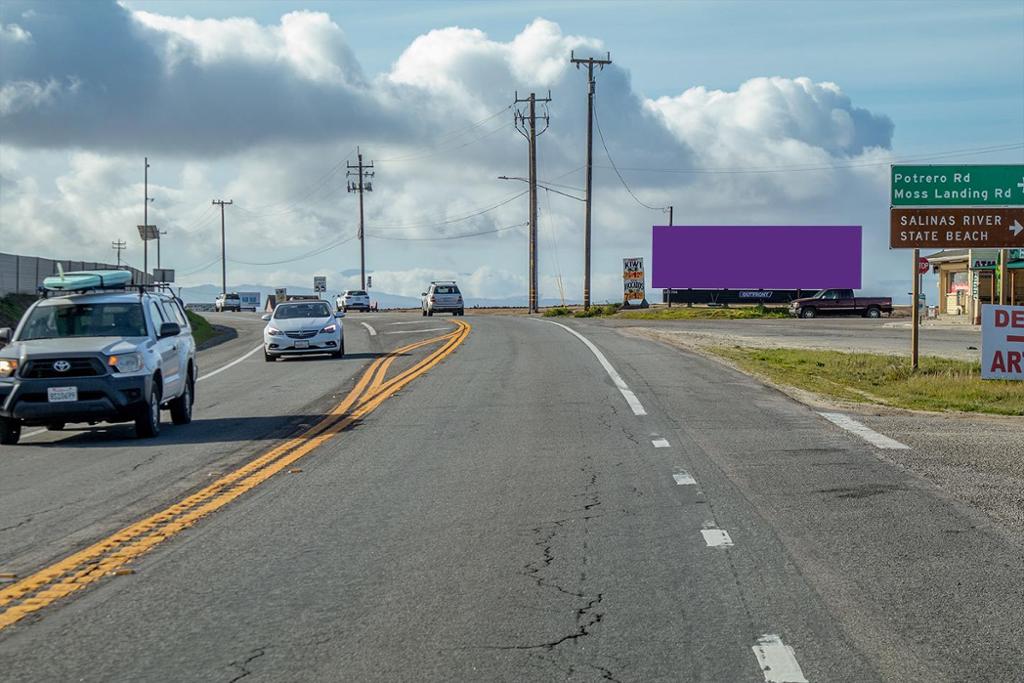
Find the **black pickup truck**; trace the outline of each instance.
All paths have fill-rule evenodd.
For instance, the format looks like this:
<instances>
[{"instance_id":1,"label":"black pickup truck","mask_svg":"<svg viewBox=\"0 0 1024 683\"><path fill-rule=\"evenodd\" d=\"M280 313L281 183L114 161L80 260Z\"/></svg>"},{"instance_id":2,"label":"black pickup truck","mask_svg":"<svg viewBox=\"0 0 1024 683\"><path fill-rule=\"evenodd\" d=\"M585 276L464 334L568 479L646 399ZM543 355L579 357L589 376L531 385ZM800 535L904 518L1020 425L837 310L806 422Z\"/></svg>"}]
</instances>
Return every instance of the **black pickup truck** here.
<instances>
[{"instance_id":1,"label":"black pickup truck","mask_svg":"<svg viewBox=\"0 0 1024 683\"><path fill-rule=\"evenodd\" d=\"M870 318L879 318L883 314L891 315L893 309L891 297L855 297L852 289L826 289L818 292L811 297L796 299L790 303L790 315L803 318L813 318L820 315L857 315Z\"/></svg>"}]
</instances>

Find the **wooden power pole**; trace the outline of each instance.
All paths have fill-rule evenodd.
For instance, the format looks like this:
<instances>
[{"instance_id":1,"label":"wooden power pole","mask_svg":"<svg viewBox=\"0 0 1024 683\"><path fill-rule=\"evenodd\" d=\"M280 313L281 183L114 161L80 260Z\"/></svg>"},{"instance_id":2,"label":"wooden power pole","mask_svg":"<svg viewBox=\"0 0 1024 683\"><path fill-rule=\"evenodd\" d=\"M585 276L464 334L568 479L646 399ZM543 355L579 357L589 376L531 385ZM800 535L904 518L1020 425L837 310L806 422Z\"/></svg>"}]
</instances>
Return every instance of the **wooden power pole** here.
<instances>
[{"instance_id":1,"label":"wooden power pole","mask_svg":"<svg viewBox=\"0 0 1024 683\"><path fill-rule=\"evenodd\" d=\"M363 193L372 191L372 182L363 180L375 176L373 163L364 164L362 154L357 146L357 164L347 163L347 176L355 176L358 180L348 183L348 192L358 192L359 198L359 223L358 236L360 244L360 254L361 274L360 287L362 291L366 289L365 250L364 229L364 214Z\"/></svg>"},{"instance_id":2,"label":"wooden power pole","mask_svg":"<svg viewBox=\"0 0 1024 683\"><path fill-rule=\"evenodd\" d=\"M591 225L592 203L592 158L593 136L593 115L595 88L594 68L596 64L602 71L605 65L611 64L610 53L606 53L606 59L588 58L578 58L571 52L571 62L579 69L580 65L586 65L588 74L588 105L587 146L585 191L584 262L584 283L583 302L585 310L589 309L591 293Z\"/></svg>"},{"instance_id":3,"label":"wooden power pole","mask_svg":"<svg viewBox=\"0 0 1024 683\"><path fill-rule=\"evenodd\" d=\"M225 227L225 218L224 209L225 205L232 205L234 200L220 200L214 199L211 204L220 206L221 222L222 262L222 294L227 294L226 281L226 250Z\"/></svg>"},{"instance_id":4,"label":"wooden power pole","mask_svg":"<svg viewBox=\"0 0 1024 683\"><path fill-rule=\"evenodd\" d=\"M546 113L540 117L545 123L544 129L538 132L537 127L536 102L546 103L551 101L550 91L547 98L537 98L534 92L526 98L519 98L516 92L515 104L524 103L528 105L525 111L517 110L515 114L516 129L528 140L529 156L529 264L529 281L528 312L533 313L539 312L538 291L538 261L537 254L538 232L537 226L538 220L536 141L537 136L546 131L549 123L549 117Z\"/></svg>"}]
</instances>

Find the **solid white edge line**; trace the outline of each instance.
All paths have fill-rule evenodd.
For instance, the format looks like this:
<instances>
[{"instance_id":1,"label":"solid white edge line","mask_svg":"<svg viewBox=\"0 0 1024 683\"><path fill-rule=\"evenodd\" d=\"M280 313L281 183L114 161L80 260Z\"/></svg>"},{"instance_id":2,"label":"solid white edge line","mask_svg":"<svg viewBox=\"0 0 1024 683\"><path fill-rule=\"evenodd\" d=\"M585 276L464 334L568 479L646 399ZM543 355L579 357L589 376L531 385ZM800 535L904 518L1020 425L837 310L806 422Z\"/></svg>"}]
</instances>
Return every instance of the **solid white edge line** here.
<instances>
[{"instance_id":1,"label":"solid white edge line","mask_svg":"<svg viewBox=\"0 0 1024 683\"><path fill-rule=\"evenodd\" d=\"M793 648L784 644L779 636L774 634L765 634L759 637L756 645L752 646L752 649L767 683L808 683L796 658Z\"/></svg>"},{"instance_id":2,"label":"solid white edge line","mask_svg":"<svg viewBox=\"0 0 1024 683\"><path fill-rule=\"evenodd\" d=\"M881 449L887 449L908 450L908 446L875 431L844 414L828 412L818 412L822 417L839 427L858 436L869 443Z\"/></svg>"},{"instance_id":3,"label":"solid white edge line","mask_svg":"<svg viewBox=\"0 0 1024 683\"><path fill-rule=\"evenodd\" d=\"M732 539L726 530L714 528L702 529L701 532L708 547L720 547L725 548L734 546Z\"/></svg>"},{"instance_id":4,"label":"solid white edge line","mask_svg":"<svg viewBox=\"0 0 1024 683\"><path fill-rule=\"evenodd\" d=\"M590 340L568 326L552 321L543 321L560 327L577 337L591 350L623 396L635 415L647 415L646 411L638 399L604 355Z\"/></svg>"},{"instance_id":5,"label":"solid white edge line","mask_svg":"<svg viewBox=\"0 0 1024 683\"><path fill-rule=\"evenodd\" d=\"M263 344L261 344L235 360L217 369L202 375L195 380L198 382L210 378L240 363L252 355L263 349Z\"/></svg>"},{"instance_id":6,"label":"solid white edge line","mask_svg":"<svg viewBox=\"0 0 1024 683\"><path fill-rule=\"evenodd\" d=\"M652 445L656 448L670 448L670 443L666 439L662 438L652 440Z\"/></svg>"},{"instance_id":7,"label":"solid white edge line","mask_svg":"<svg viewBox=\"0 0 1024 683\"><path fill-rule=\"evenodd\" d=\"M688 473L684 471L681 471L673 475L673 479L677 485L695 485L696 483L695 479Z\"/></svg>"},{"instance_id":8,"label":"solid white edge line","mask_svg":"<svg viewBox=\"0 0 1024 683\"><path fill-rule=\"evenodd\" d=\"M365 327L370 335L371 336L376 336L377 334L376 330L369 324L365 322L361 322L360 324Z\"/></svg>"}]
</instances>

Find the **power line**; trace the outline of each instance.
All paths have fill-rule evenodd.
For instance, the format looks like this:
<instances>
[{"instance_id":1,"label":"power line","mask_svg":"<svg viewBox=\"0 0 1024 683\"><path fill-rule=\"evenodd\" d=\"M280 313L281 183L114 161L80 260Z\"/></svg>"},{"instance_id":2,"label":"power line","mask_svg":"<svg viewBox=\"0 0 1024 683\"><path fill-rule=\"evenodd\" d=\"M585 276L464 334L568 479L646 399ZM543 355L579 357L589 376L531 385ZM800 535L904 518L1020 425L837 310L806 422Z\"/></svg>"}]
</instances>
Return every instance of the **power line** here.
<instances>
[{"instance_id":1,"label":"power line","mask_svg":"<svg viewBox=\"0 0 1024 683\"><path fill-rule=\"evenodd\" d=\"M451 131L442 135L429 147L431 151L424 154L407 155L382 159L377 159L377 163L390 162L402 162L431 156L439 152L441 147L448 141L478 128L507 112L513 106L511 104L464 128ZM462 146L475 143L509 126L505 124L496 129L492 130Z\"/></svg>"},{"instance_id":2,"label":"power line","mask_svg":"<svg viewBox=\"0 0 1024 683\"><path fill-rule=\"evenodd\" d=\"M607 157L615 173L625 189L634 200L640 205L651 210L664 211L666 207L655 207L647 204L638 198L626 182L616 166L611 156L602 132L596 107L594 107L593 114L600 140Z\"/></svg>"},{"instance_id":3,"label":"power line","mask_svg":"<svg viewBox=\"0 0 1024 683\"><path fill-rule=\"evenodd\" d=\"M201 266L197 267L185 272L178 274L180 277L189 276L195 274L204 270L214 265L220 261L220 257L216 257L211 261Z\"/></svg>"},{"instance_id":4,"label":"power line","mask_svg":"<svg viewBox=\"0 0 1024 683\"><path fill-rule=\"evenodd\" d=\"M436 237L421 237L423 238L377 235L372 233L368 234L370 238L397 241L440 241L461 239L497 233L513 229L530 226L528 222L505 226L489 230L465 234Z\"/></svg>"},{"instance_id":5,"label":"power line","mask_svg":"<svg viewBox=\"0 0 1024 683\"><path fill-rule=\"evenodd\" d=\"M278 265L300 261L325 253L354 240L357 239L358 235L352 235L348 237L339 239L331 243L317 247L313 250L298 256L290 258L266 262L253 262L231 259L231 263L253 266L261 266Z\"/></svg>"},{"instance_id":6,"label":"power line","mask_svg":"<svg viewBox=\"0 0 1024 683\"><path fill-rule=\"evenodd\" d=\"M528 190L521 192L506 198L495 204L458 217L444 220L429 222L414 223L398 225L373 225L367 226L371 229L380 230L402 229L420 227L436 227L464 221L477 217L501 207L527 194Z\"/></svg>"},{"instance_id":7,"label":"power line","mask_svg":"<svg viewBox=\"0 0 1024 683\"><path fill-rule=\"evenodd\" d=\"M718 168L702 168L696 167L684 168L619 167L621 171L691 174L747 174L772 173L808 172L855 168L885 166L952 157L988 154L1024 148L1024 142L1012 144L938 152L933 154L908 156L898 160L810 166L743 168L736 169Z\"/></svg>"}]
</instances>

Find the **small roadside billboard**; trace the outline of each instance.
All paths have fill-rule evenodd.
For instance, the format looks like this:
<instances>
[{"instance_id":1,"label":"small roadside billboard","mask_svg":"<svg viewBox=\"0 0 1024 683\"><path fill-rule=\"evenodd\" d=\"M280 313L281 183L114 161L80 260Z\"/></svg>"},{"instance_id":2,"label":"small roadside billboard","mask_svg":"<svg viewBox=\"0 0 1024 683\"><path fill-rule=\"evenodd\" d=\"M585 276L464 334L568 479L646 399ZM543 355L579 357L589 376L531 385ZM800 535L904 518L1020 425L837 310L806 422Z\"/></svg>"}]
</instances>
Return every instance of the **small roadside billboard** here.
<instances>
[{"instance_id":1,"label":"small roadside billboard","mask_svg":"<svg viewBox=\"0 0 1024 683\"><path fill-rule=\"evenodd\" d=\"M645 301L645 276L642 256L636 258L623 258L624 301L625 305L632 306L643 306Z\"/></svg>"},{"instance_id":2,"label":"small roadside billboard","mask_svg":"<svg viewBox=\"0 0 1024 683\"><path fill-rule=\"evenodd\" d=\"M990 379L1024 381L1024 306L1008 306L986 305L982 307L981 379Z\"/></svg>"}]
</instances>

